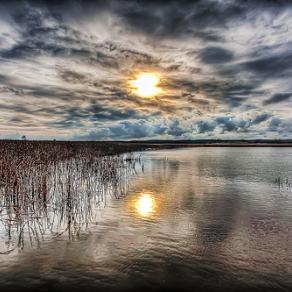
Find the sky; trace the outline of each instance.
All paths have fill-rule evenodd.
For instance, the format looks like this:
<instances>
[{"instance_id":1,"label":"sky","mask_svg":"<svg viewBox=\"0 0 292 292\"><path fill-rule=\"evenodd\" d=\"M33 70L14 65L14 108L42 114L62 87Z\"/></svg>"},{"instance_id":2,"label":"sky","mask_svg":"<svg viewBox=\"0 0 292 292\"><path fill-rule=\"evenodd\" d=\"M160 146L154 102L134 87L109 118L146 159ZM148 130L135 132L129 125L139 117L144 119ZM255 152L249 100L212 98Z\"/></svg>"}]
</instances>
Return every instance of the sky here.
<instances>
[{"instance_id":1,"label":"sky","mask_svg":"<svg viewBox=\"0 0 292 292\"><path fill-rule=\"evenodd\" d=\"M30 139L87 140L190 139L283 139L292 138L292 1L253 0L151 1L0 1L0 139L17 139L24 135ZM133 85L142 73L157 78L154 88L158 90L153 96L141 96Z\"/></svg>"}]
</instances>

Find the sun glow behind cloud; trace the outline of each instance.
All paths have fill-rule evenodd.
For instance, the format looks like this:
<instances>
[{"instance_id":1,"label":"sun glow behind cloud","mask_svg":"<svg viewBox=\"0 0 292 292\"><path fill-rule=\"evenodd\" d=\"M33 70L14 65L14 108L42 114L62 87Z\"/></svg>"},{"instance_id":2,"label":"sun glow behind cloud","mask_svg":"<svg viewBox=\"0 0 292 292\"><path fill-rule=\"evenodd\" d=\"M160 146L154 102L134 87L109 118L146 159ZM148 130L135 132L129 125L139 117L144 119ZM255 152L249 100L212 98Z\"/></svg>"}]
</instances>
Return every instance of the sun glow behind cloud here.
<instances>
[{"instance_id":1,"label":"sun glow behind cloud","mask_svg":"<svg viewBox=\"0 0 292 292\"><path fill-rule=\"evenodd\" d=\"M130 81L130 86L133 93L141 97L150 98L155 96L161 93L162 92L161 88L158 87L160 81L160 77L159 74L155 73L144 72L137 75L136 79Z\"/></svg>"}]
</instances>

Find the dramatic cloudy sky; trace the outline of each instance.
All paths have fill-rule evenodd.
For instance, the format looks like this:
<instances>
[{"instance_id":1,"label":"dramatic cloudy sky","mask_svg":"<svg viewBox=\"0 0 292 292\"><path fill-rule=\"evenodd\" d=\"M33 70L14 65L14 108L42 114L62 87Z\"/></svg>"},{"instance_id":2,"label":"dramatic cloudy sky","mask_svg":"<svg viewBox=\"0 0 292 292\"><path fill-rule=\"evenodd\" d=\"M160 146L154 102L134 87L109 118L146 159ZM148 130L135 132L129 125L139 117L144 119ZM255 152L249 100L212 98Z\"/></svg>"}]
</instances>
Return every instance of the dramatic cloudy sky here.
<instances>
[{"instance_id":1,"label":"dramatic cloudy sky","mask_svg":"<svg viewBox=\"0 0 292 292\"><path fill-rule=\"evenodd\" d=\"M213 0L191 1L146 1L0 1L0 138L17 138L23 135L35 139L80 139L84 140L109 139L141 139L252 138L292 138L292 1L265 1ZM129 81L141 72L153 72L159 74L161 93L151 98L139 97L129 89Z\"/></svg>"}]
</instances>

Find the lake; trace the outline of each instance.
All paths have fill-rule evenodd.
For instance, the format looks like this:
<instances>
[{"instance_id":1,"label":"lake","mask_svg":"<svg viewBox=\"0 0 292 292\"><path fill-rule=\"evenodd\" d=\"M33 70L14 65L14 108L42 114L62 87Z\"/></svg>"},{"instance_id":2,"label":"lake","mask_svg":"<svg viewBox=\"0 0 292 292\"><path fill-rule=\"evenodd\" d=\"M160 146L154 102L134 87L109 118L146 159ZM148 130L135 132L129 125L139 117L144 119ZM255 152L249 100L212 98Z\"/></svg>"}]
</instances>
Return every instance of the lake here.
<instances>
[{"instance_id":1,"label":"lake","mask_svg":"<svg viewBox=\"0 0 292 292\"><path fill-rule=\"evenodd\" d=\"M111 290L136 290L143 287L149 290L165 289L170 290L177 288L181 290L242 291L292 291L292 148L278 147L210 147L202 147L140 152L143 163L137 166L136 173L131 176L127 194L119 198L111 197L98 207L94 208L94 220L76 236L70 239L65 234L57 237L45 237L37 247L26 242L21 250L0 254L0 290L34 289L39 291L48 289L77 291L98 289ZM3 240L7 240L5 230L1 229Z\"/></svg>"}]
</instances>

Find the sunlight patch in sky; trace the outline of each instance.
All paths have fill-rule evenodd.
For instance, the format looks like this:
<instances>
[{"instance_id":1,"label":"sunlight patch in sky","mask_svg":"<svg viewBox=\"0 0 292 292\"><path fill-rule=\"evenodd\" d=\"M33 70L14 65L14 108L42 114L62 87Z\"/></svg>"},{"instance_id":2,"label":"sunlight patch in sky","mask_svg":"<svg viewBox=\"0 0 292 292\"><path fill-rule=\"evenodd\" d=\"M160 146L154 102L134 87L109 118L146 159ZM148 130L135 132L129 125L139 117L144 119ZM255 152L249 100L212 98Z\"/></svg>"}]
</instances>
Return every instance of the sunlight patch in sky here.
<instances>
[{"instance_id":1,"label":"sunlight patch in sky","mask_svg":"<svg viewBox=\"0 0 292 292\"><path fill-rule=\"evenodd\" d=\"M132 92L137 95L141 97L150 98L158 95L162 92L161 88L158 87L160 81L160 77L157 73L145 72L141 72L136 78L136 79L130 81L130 84Z\"/></svg>"}]
</instances>

